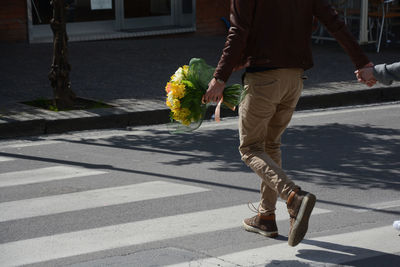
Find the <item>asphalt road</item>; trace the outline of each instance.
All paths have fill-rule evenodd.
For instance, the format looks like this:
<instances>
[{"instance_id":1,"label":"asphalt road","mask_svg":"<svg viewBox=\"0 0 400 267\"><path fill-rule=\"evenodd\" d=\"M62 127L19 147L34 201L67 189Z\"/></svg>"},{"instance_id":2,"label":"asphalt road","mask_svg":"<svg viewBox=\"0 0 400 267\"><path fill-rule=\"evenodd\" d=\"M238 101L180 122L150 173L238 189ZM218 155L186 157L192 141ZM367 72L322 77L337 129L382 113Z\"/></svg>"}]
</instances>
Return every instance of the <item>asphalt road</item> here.
<instances>
[{"instance_id":1,"label":"asphalt road","mask_svg":"<svg viewBox=\"0 0 400 267\"><path fill-rule=\"evenodd\" d=\"M280 236L276 239L270 239L241 230L242 219L253 215L246 205L250 201L257 205L260 180L240 160L238 149L237 118L225 118L221 123L205 122L200 129L190 134L170 135L165 125L101 131L91 131L14 140L1 140L0 145L0 266L28 265L37 266L338 266L400 266L400 233L392 227L393 220L400 220L400 103L375 105L303 112L297 112L283 138L283 155L284 169L303 189L315 193L318 201L311 220L308 234L301 244L294 248L287 246L288 216L283 201L278 203L277 217Z\"/></svg>"}]
</instances>

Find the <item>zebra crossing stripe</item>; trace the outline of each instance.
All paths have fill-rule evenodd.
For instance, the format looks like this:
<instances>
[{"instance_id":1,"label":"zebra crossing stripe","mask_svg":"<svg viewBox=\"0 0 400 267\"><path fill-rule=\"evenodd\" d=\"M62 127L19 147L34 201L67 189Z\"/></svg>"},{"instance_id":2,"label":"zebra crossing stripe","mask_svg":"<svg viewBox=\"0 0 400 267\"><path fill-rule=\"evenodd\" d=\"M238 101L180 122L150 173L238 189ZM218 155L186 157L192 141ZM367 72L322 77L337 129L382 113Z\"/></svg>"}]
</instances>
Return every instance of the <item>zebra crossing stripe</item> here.
<instances>
[{"instance_id":1,"label":"zebra crossing stripe","mask_svg":"<svg viewBox=\"0 0 400 267\"><path fill-rule=\"evenodd\" d=\"M208 189L186 185L159 181L148 182L124 186L86 191L74 193L30 199L0 203L0 222L33 217L94 208L121 204L133 202L181 195L208 191Z\"/></svg>"},{"instance_id":2,"label":"zebra crossing stripe","mask_svg":"<svg viewBox=\"0 0 400 267\"><path fill-rule=\"evenodd\" d=\"M18 171L14 172L0 173L0 188L2 187L22 185L45 182L86 176L97 175L106 173L107 172L96 170L65 166L52 166L54 167L49 167L31 170Z\"/></svg>"},{"instance_id":3,"label":"zebra crossing stripe","mask_svg":"<svg viewBox=\"0 0 400 267\"><path fill-rule=\"evenodd\" d=\"M390 209L397 208L395 207L400 207L400 200L392 200L394 201L390 201L377 203L372 204L365 207L364 208L350 209L351 211L360 213L365 212L377 210Z\"/></svg>"},{"instance_id":4,"label":"zebra crossing stripe","mask_svg":"<svg viewBox=\"0 0 400 267\"><path fill-rule=\"evenodd\" d=\"M15 160L14 158L6 157L4 157L0 156L0 162L3 162Z\"/></svg>"},{"instance_id":5,"label":"zebra crossing stripe","mask_svg":"<svg viewBox=\"0 0 400 267\"><path fill-rule=\"evenodd\" d=\"M0 261L3 266L10 266L37 263L61 258L74 256L112 249L181 237L229 229L239 227L242 219L250 215L247 205L239 205L230 207L157 218L153 219L97 228L30 239L0 244ZM277 213L277 218L287 219L288 217L285 204L279 201L277 207L281 211ZM313 212L314 215L329 212L328 210L315 208Z\"/></svg>"},{"instance_id":6,"label":"zebra crossing stripe","mask_svg":"<svg viewBox=\"0 0 400 267\"><path fill-rule=\"evenodd\" d=\"M22 148L36 146L48 145L61 143L60 141L50 140L44 140L42 141L30 141L14 144L12 144L4 146L2 147L13 148Z\"/></svg>"},{"instance_id":7,"label":"zebra crossing stripe","mask_svg":"<svg viewBox=\"0 0 400 267\"><path fill-rule=\"evenodd\" d=\"M285 266L309 266L310 263L318 263L322 266L329 265L345 264L350 262L386 254L400 254L400 239L394 229L390 226L386 226L366 230L303 240L297 247L290 247L285 243L257 248L211 258L207 258L199 259L188 262L170 265L167 267L200 266L210 266L218 261L219 266L223 267L230 266L259 266L280 265L281 263Z\"/></svg>"}]
</instances>

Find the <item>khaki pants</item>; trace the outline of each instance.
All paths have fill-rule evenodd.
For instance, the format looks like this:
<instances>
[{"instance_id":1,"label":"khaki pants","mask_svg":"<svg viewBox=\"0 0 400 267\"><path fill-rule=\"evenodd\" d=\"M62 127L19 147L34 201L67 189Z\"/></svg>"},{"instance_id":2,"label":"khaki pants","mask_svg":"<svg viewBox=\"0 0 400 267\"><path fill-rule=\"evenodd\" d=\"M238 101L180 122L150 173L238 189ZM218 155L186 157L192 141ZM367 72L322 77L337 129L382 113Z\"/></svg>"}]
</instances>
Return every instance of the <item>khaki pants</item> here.
<instances>
[{"instance_id":1,"label":"khaki pants","mask_svg":"<svg viewBox=\"0 0 400 267\"><path fill-rule=\"evenodd\" d=\"M239 114L239 123L240 145L239 149L243 160L253 171L259 175L262 180L261 185L261 199L259 212L269 214L274 213L276 207L277 197L280 196L283 200L287 200L288 194L297 186L290 180L282 169L280 144L281 146L281 136L289 123L303 88L303 69L277 69L262 72L250 73L245 73L244 83L244 87L247 92L246 96L240 105Z\"/></svg>"}]
</instances>

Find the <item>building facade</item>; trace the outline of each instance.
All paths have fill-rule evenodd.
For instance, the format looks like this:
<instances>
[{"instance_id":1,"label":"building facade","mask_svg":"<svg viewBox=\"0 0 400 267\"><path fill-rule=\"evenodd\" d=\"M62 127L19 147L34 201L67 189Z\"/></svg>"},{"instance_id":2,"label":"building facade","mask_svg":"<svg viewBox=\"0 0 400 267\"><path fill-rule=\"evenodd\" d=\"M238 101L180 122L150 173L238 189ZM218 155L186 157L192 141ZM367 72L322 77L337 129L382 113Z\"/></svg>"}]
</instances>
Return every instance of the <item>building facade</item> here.
<instances>
[{"instance_id":1,"label":"building facade","mask_svg":"<svg viewBox=\"0 0 400 267\"><path fill-rule=\"evenodd\" d=\"M74 41L138 37L154 35L176 34L190 32L209 35L216 34L222 34L226 32L226 26L221 18L228 18L230 0L111 0L64 0L67 4L67 29L70 40ZM49 0L1 0L0 5L0 41L6 41L49 42L53 39L49 23L52 16L52 8Z\"/></svg>"}]
</instances>

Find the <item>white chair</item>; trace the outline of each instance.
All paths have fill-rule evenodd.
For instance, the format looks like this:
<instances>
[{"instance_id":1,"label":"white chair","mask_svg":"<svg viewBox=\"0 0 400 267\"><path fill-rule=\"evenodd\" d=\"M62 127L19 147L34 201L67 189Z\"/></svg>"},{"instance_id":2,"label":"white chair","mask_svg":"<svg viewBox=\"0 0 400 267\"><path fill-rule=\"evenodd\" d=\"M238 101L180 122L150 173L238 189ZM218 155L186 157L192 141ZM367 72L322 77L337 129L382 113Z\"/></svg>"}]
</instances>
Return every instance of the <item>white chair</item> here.
<instances>
[{"instance_id":1,"label":"white chair","mask_svg":"<svg viewBox=\"0 0 400 267\"><path fill-rule=\"evenodd\" d=\"M375 1L375 6L373 2L371 6L373 10L367 15L371 18L375 18L377 27L377 34L378 34L376 42L377 48L377 52L379 53L381 45L382 37L385 25L386 27L386 41L388 38L388 19L392 19L397 17L400 18L400 12L398 11L393 11L391 10L391 6L395 0L377 0L379 1Z\"/></svg>"}]
</instances>

